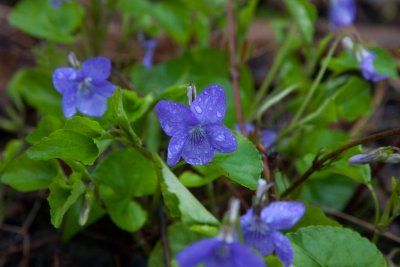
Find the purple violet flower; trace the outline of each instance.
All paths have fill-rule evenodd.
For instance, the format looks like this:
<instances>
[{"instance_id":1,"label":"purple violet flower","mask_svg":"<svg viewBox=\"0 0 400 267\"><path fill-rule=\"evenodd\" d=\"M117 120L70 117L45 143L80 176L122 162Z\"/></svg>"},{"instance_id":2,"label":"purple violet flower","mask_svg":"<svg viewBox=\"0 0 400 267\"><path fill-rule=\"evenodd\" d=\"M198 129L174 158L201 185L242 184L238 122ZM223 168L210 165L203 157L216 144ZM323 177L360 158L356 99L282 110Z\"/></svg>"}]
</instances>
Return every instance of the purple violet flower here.
<instances>
[{"instance_id":1,"label":"purple violet flower","mask_svg":"<svg viewBox=\"0 0 400 267\"><path fill-rule=\"evenodd\" d=\"M389 146L387 147L380 147L371 151L355 155L349 158L349 163L354 165L357 164L370 164L376 162L391 163L393 164L400 163L400 149L397 147Z\"/></svg>"},{"instance_id":2,"label":"purple violet flower","mask_svg":"<svg viewBox=\"0 0 400 267\"><path fill-rule=\"evenodd\" d=\"M274 131L270 130L261 130L260 135L260 141L262 145L266 148L268 148L275 142L277 135L278 134ZM245 129L247 133L247 134L251 134L255 132L256 130L255 126L254 125L249 123L245 123ZM241 132L238 125L236 123L234 127L235 131L236 131L240 133Z\"/></svg>"},{"instance_id":3,"label":"purple violet flower","mask_svg":"<svg viewBox=\"0 0 400 267\"><path fill-rule=\"evenodd\" d=\"M368 51L361 47L360 51L356 52L357 59L363 76L365 79L373 82L377 82L379 81L387 78L387 75L378 74L375 69L374 64L373 64L376 57L375 53Z\"/></svg>"},{"instance_id":4,"label":"purple violet flower","mask_svg":"<svg viewBox=\"0 0 400 267\"><path fill-rule=\"evenodd\" d=\"M230 242L224 241L217 237L215 238L209 238L203 239L189 246L175 256L180 267L196 267L198 264L203 263L205 267L265 267L266 265L264 261L248 247L235 241Z\"/></svg>"},{"instance_id":5,"label":"purple violet flower","mask_svg":"<svg viewBox=\"0 0 400 267\"><path fill-rule=\"evenodd\" d=\"M107 108L107 98L111 97L116 89L116 86L107 81L111 72L111 62L108 58L102 57L96 57L84 61L80 69L69 67L61 67L56 69L53 73L53 83L57 91L62 94L62 105L64 114L66 118L72 117L78 110L83 114L94 117L101 117L105 112Z\"/></svg>"},{"instance_id":6,"label":"purple violet flower","mask_svg":"<svg viewBox=\"0 0 400 267\"><path fill-rule=\"evenodd\" d=\"M259 216L253 212L253 209L248 210L246 214L242 216L240 220L242 229L243 239L245 244L256 249L264 256L271 254L274 250L279 259L283 262L285 267L290 266L293 260L293 251L290 240L286 236L279 232L279 230L288 229L294 226L297 221L303 216L305 209L303 203L297 202L290 202L278 201L273 203L262 209Z\"/></svg>"},{"instance_id":7,"label":"purple violet flower","mask_svg":"<svg viewBox=\"0 0 400 267\"><path fill-rule=\"evenodd\" d=\"M167 135L172 137L168 147L168 157L167 161L170 166L177 164L181 156L188 163L192 165L203 165L212 161L214 152L230 153L236 150L237 146L236 138L228 128L221 124L226 112L226 99L224 89L217 85L210 85L203 90L197 98L192 102L190 108L182 104L163 100L158 103L155 108L162 128Z\"/></svg>"},{"instance_id":8,"label":"purple violet flower","mask_svg":"<svg viewBox=\"0 0 400 267\"><path fill-rule=\"evenodd\" d=\"M352 24L355 18L356 12L356 8L355 4L353 0L331 0L329 12L329 16L331 24L334 28L338 28L347 26Z\"/></svg>"},{"instance_id":9,"label":"purple violet flower","mask_svg":"<svg viewBox=\"0 0 400 267\"><path fill-rule=\"evenodd\" d=\"M157 44L156 40L151 39L149 40L145 40L141 41L141 43L145 49L145 53L142 60L142 63L145 68L150 68L153 64L153 58L156 46L157 46Z\"/></svg>"}]
</instances>

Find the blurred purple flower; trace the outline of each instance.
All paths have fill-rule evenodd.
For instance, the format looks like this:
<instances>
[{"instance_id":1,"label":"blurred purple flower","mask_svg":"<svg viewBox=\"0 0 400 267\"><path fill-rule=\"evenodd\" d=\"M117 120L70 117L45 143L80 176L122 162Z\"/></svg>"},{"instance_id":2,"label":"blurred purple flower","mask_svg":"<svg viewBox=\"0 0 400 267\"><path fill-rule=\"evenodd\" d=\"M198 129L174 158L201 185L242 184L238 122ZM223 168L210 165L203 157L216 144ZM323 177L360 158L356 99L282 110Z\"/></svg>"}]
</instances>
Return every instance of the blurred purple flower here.
<instances>
[{"instance_id":1,"label":"blurred purple flower","mask_svg":"<svg viewBox=\"0 0 400 267\"><path fill-rule=\"evenodd\" d=\"M262 209L259 215L255 214L252 209L248 210L246 214L242 216L240 220L242 229L243 238L245 244L256 249L264 256L271 254L274 250L279 259L284 263L284 266L290 266L293 260L293 251L290 241L286 236L279 232L279 230L288 229L294 226L297 221L303 216L305 209L303 203L297 202L289 202L277 201L279 202L274 202Z\"/></svg>"},{"instance_id":2,"label":"blurred purple flower","mask_svg":"<svg viewBox=\"0 0 400 267\"><path fill-rule=\"evenodd\" d=\"M108 58L102 57L94 57L83 62L81 69L66 67L57 68L53 73L53 83L57 91L62 94L62 105L64 114L66 118L70 118L78 111L86 115L94 117L99 117L103 115L107 108L107 98L111 97L116 89L116 86L107 81L111 72L111 62Z\"/></svg>"},{"instance_id":3,"label":"blurred purple flower","mask_svg":"<svg viewBox=\"0 0 400 267\"><path fill-rule=\"evenodd\" d=\"M374 61L376 57L375 53L368 51L363 48L361 48L361 50L357 52L357 58L362 74L365 79L373 82L377 82L379 81L387 78L387 75L378 74L375 69L374 65Z\"/></svg>"},{"instance_id":4,"label":"blurred purple flower","mask_svg":"<svg viewBox=\"0 0 400 267\"><path fill-rule=\"evenodd\" d=\"M150 68L153 64L153 58L156 46L157 46L157 44L156 40L150 39L149 40L145 40L141 41L141 43L145 49L145 53L142 60L143 66L146 68Z\"/></svg>"},{"instance_id":5,"label":"blurred purple flower","mask_svg":"<svg viewBox=\"0 0 400 267\"><path fill-rule=\"evenodd\" d=\"M53 7L54 8L58 8L60 7L62 3L66 3L71 1L69 0L50 0L50 2Z\"/></svg>"},{"instance_id":6,"label":"blurred purple flower","mask_svg":"<svg viewBox=\"0 0 400 267\"><path fill-rule=\"evenodd\" d=\"M353 0L331 0L329 12L329 16L331 24L334 28L338 28L350 25L352 24L355 18L356 12L356 8L355 4Z\"/></svg>"},{"instance_id":7,"label":"blurred purple flower","mask_svg":"<svg viewBox=\"0 0 400 267\"><path fill-rule=\"evenodd\" d=\"M261 130L260 135L260 139L261 143L265 148L269 148L275 141L277 136L277 134L275 131L269 130ZM247 134L251 134L255 133L256 129L255 126L249 123L245 123L245 129ZM238 125L236 123L234 127L235 131L236 131L240 133L241 132Z\"/></svg>"},{"instance_id":8,"label":"blurred purple flower","mask_svg":"<svg viewBox=\"0 0 400 267\"><path fill-rule=\"evenodd\" d=\"M218 238L207 238L194 243L177 254L176 258L180 267L196 267L198 264L203 263L205 267L265 267L266 265L264 261L248 247L242 244L235 242L230 242L224 241L217 237Z\"/></svg>"},{"instance_id":9,"label":"blurred purple flower","mask_svg":"<svg viewBox=\"0 0 400 267\"><path fill-rule=\"evenodd\" d=\"M182 104L163 100L158 103L155 108L162 128L167 135L172 137L169 144L168 151L168 164L171 166L177 164L181 156L188 163L192 165L203 165L212 161L214 152L230 153L236 150L237 146L236 138L228 128L221 124L226 112L226 101L224 89L217 85L210 85L204 89L201 93L192 103L190 108Z\"/></svg>"},{"instance_id":10,"label":"blurred purple flower","mask_svg":"<svg viewBox=\"0 0 400 267\"><path fill-rule=\"evenodd\" d=\"M388 146L386 147L380 147L371 151L355 155L349 158L349 160L348 160L350 164L370 164L375 162L392 163L400 163L400 150L398 147Z\"/></svg>"}]
</instances>

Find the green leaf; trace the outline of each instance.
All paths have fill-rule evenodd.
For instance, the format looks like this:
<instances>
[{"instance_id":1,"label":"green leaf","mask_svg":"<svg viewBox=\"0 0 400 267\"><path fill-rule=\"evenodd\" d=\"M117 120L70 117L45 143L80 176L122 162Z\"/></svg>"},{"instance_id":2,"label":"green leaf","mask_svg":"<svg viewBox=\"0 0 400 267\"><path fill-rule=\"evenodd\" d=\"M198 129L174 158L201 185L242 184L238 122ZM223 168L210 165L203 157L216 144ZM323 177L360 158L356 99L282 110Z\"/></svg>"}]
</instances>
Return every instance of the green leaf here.
<instances>
[{"instance_id":1,"label":"green leaf","mask_svg":"<svg viewBox=\"0 0 400 267\"><path fill-rule=\"evenodd\" d=\"M87 223L83 227L78 223L82 205L82 201L76 201L70 208L64 217L64 220L62 225L62 229L61 238L63 241L67 241L73 237L77 233L81 230L95 222L106 214L105 210L102 207L101 203L94 201L91 209L89 215ZM81 196L80 200L83 198Z\"/></svg>"},{"instance_id":2,"label":"green leaf","mask_svg":"<svg viewBox=\"0 0 400 267\"><path fill-rule=\"evenodd\" d=\"M160 25L167 33L170 36L176 41L181 44L187 43L191 33L191 20L190 11L181 4L177 2L170 1L168 2L159 2L153 5L148 11L150 11L159 23Z\"/></svg>"},{"instance_id":3,"label":"green leaf","mask_svg":"<svg viewBox=\"0 0 400 267\"><path fill-rule=\"evenodd\" d=\"M307 43L311 43L313 37L314 31L314 23L317 17L317 10L313 4L306 0L284 0L285 3L291 15L294 19L298 26L303 36Z\"/></svg>"},{"instance_id":4,"label":"green leaf","mask_svg":"<svg viewBox=\"0 0 400 267\"><path fill-rule=\"evenodd\" d=\"M170 248L173 256L174 256L179 252L192 243L193 243L201 238L201 236L195 233L188 228L188 226L182 223L175 223L170 225L167 230L167 234L168 240L171 240L170 244ZM164 266L164 254L162 246L160 240L154 248L151 253L149 258L148 267L157 267Z\"/></svg>"},{"instance_id":5,"label":"green leaf","mask_svg":"<svg viewBox=\"0 0 400 267\"><path fill-rule=\"evenodd\" d=\"M260 177L262 171L263 165L260 154L254 145L246 138L239 134L235 134L238 142L237 150L232 153L226 154L220 153L216 153L214 159L210 165L210 166L217 167L223 172L223 174L233 181L250 189L254 190L257 188L258 180Z\"/></svg>"},{"instance_id":6,"label":"green leaf","mask_svg":"<svg viewBox=\"0 0 400 267\"><path fill-rule=\"evenodd\" d=\"M99 152L99 150L92 138L70 130L61 129L56 131L44 138L36 144L30 148L29 148L27 152L29 157L33 159L47 160L48 159L58 158L68 160L76 160L80 161L85 164L93 164L97 157Z\"/></svg>"},{"instance_id":7,"label":"green leaf","mask_svg":"<svg viewBox=\"0 0 400 267\"><path fill-rule=\"evenodd\" d=\"M190 171L185 171L179 176L179 180L180 180L182 184L189 188L202 186L207 184L214 180L220 176L220 173L218 172L213 173L213 175L204 177L200 175Z\"/></svg>"},{"instance_id":8,"label":"green leaf","mask_svg":"<svg viewBox=\"0 0 400 267\"><path fill-rule=\"evenodd\" d=\"M302 218L296 224L293 228L290 229L290 232L295 232L302 228L309 226L315 225L326 226L335 226L340 227L341 225L336 221L326 216L322 210L315 206L311 204L306 204L306 211Z\"/></svg>"},{"instance_id":9,"label":"green leaf","mask_svg":"<svg viewBox=\"0 0 400 267\"><path fill-rule=\"evenodd\" d=\"M4 172L3 171L13 159L15 159L22 150L24 145L24 142L21 140L15 139L17 140L12 140L8 142L2 154L0 162L0 173Z\"/></svg>"},{"instance_id":10,"label":"green leaf","mask_svg":"<svg viewBox=\"0 0 400 267\"><path fill-rule=\"evenodd\" d=\"M42 138L46 137L52 133L54 131L59 129L63 127L63 123L59 118L49 115L45 115L39 122L37 126L26 138L27 141L31 144L35 144L39 142Z\"/></svg>"},{"instance_id":11,"label":"green leaf","mask_svg":"<svg viewBox=\"0 0 400 267\"><path fill-rule=\"evenodd\" d=\"M52 160L48 161L34 160L30 159L25 153L11 161L5 169L4 173L1 177L1 182L9 185L19 191L25 192L48 188L51 183L53 178L56 177L59 171L59 167L56 161Z\"/></svg>"},{"instance_id":12,"label":"green leaf","mask_svg":"<svg viewBox=\"0 0 400 267\"><path fill-rule=\"evenodd\" d=\"M43 113L62 117L61 100L61 95L55 89L52 83L51 73L38 69L21 69L14 76L8 85L7 90L15 102L21 101L20 98L24 99L27 103L38 110Z\"/></svg>"},{"instance_id":13,"label":"green leaf","mask_svg":"<svg viewBox=\"0 0 400 267\"><path fill-rule=\"evenodd\" d=\"M140 205L129 197L122 195L118 192L115 192L112 188L104 186L100 186L100 193L101 197L104 201L107 211L110 217L115 224L122 229L127 231L132 232L136 231L142 227L146 221L147 217L146 211L142 209Z\"/></svg>"},{"instance_id":14,"label":"green leaf","mask_svg":"<svg viewBox=\"0 0 400 267\"><path fill-rule=\"evenodd\" d=\"M187 190L179 181L176 177L162 160L158 158L161 165L162 178L161 185L161 189L165 204L168 209L169 213L172 217L180 217L182 221L186 224L190 226L197 225L207 225L216 227L219 223L217 219Z\"/></svg>"},{"instance_id":15,"label":"green leaf","mask_svg":"<svg viewBox=\"0 0 400 267\"><path fill-rule=\"evenodd\" d=\"M331 59L328 63L328 69L332 70L336 75L341 73L344 72L352 70L358 70L359 68L359 64L354 54L351 53L346 51L343 51L343 52L338 55L340 56ZM325 58L323 61L326 60Z\"/></svg>"},{"instance_id":16,"label":"green leaf","mask_svg":"<svg viewBox=\"0 0 400 267\"><path fill-rule=\"evenodd\" d=\"M73 2L69 3L65 3L59 8L53 8L49 0L22 0L24 1L19 1L15 8L13 8L8 20L11 25L36 37L43 38L53 42L72 43L76 40L72 37L72 33L80 24L84 14L83 8L78 4Z\"/></svg>"},{"instance_id":17,"label":"green leaf","mask_svg":"<svg viewBox=\"0 0 400 267\"><path fill-rule=\"evenodd\" d=\"M371 51L375 53L376 57L373 63L375 69L378 74L387 75L389 78L394 79L398 77L398 74L395 60L392 57L389 52L388 52L384 49L379 47L375 47L370 49Z\"/></svg>"},{"instance_id":18,"label":"green leaf","mask_svg":"<svg viewBox=\"0 0 400 267\"><path fill-rule=\"evenodd\" d=\"M64 130L71 131L82 134L82 135L93 138L98 138L107 132L101 127L101 126L98 122L88 117L75 116L68 120L67 120L64 126Z\"/></svg>"},{"instance_id":19,"label":"green leaf","mask_svg":"<svg viewBox=\"0 0 400 267\"><path fill-rule=\"evenodd\" d=\"M372 104L371 90L371 85L363 79L355 76L352 76L344 85L339 88L335 96L335 102L339 117L348 121L353 121L361 116L366 115L371 112Z\"/></svg>"},{"instance_id":20,"label":"green leaf","mask_svg":"<svg viewBox=\"0 0 400 267\"><path fill-rule=\"evenodd\" d=\"M72 173L70 177L67 179L62 175L57 176L56 178L49 187L50 191L48 198L48 201L50 206L51 222L55 228L59 228L62 222L64 216L68 210L79 198L85 191L85 186L81 179L81 175L77 173Z\"/></svg>"},{"instance_id":21,"label":"green leaf","mask_svg":"<svg viewBox=\"0 0 400 267\"><path fill-rule=\"evenodd\" d=\"M125 110L129 122L134 122L142 117L148 110L151 106L153 102L153 97L150 95L148 95L144 98L140 98L135 92L131 91L123 90L122 98L124 110Z\"/></svg>"},{"instance_id":22,"label":"green leaf","mask_svg":"<svg viewBox=\"0 0 400 267\"><path fill-rule=\"evenodd\" d=\"M97 166L92 175L94 180L98 183L111 188L117 193L127 197L144 196L154 193L157 186L158 178L157 179L156 167L152 160L143 155L139 150L132 148L128 148L124 149L116 150L106 156Z\"/></svg>"},{"instance_id":23,"label":"green leaf","mask_svg":"<svg viewBox=\"0 0 400 267\"><path fill-rule=\"evenodd\" d=\"M287 235L292 242L294 253L294 258L293 267L326 267L349 266L378 267L386 267L387 265L384 258L376 246L355 232L349 229L336 227L324 226L310 226L312 227L302 228L296 233Z\"/></svg>"}]
</instances>

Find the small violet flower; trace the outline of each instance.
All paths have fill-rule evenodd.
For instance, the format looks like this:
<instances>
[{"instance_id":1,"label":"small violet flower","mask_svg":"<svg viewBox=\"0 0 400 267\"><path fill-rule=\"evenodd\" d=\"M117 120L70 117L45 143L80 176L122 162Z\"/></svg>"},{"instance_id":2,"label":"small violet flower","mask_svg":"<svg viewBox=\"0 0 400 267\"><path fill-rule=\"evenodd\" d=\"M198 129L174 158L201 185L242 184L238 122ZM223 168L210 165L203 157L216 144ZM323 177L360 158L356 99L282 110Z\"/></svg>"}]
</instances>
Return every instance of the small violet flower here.
<instances>
[{"instance_id":1,"label":"small violet flower","mask_svg":"<svg viewBox=\"0 0 400 267\"><path fill-rule=\"evenodd\" d=\"M167 135L172 137L168 147L168 157L167 161L170 166L177 164L181 156L188 163L192 165L203 165L212 161L214 152L230 153L236 150L237 146L236 138L228 128L221 124L226 112L226 101L224 89L217 85L210 85L203 90L200 94L191 104L190 108L182 104L163 100L158 103L155 108L162 128Z\"/></svg>"},{"instance_id":2,"label":"small violet flower","mask_svg":"<svg viewBox=\"0 0 400 267\"><path fill-rule=\"evenodd\" d=\"M330 5L329 12L329 16L332 27L337 28L344 27L352 24L355 18L356 12L356 8L355 4L353 0L331 0Z\"/></svg>"},{"instance_id":3,"label":"small violet flower","mask_svg":"<svg viewBox=\"0 0 400 267\"><path fill-rule=\"evenodd\" d=\"M376 55L372 52L368 51L363 48L360 48L356 53L356 55L362 74L365 79L373 82L377 82L379 81L387 78L387 75L379 74L376 71L374 65L374 61L376 57Z\"/></svg>"},{"instance_id":4,"label":"small violet flower","mask_svg":"<svg viewBox=\"0 0 400 267\"><path fill-rule=\"evenodd\" d=\"M69 67L61 67L56 69L53 74L53 83L57 91L62 94L62 105L64 114L66 118L70 118L78 111L86 115L94 117L101 117L105 112L107 108L107 98L111 97L116 89L116 86L107 81L111 72L111 62L108 58L100 57L96 57L84 61L80 69Z\"/></svg>"},{"instance_id":5,"label":"small violet flower","mask_svg":"<svg viewBox=\"0 0 400 267\"><path fill-rule=\"evenodd\" d=\"M293 260L293 250L290 241L286 236L279 232L279 230L288 229L294 226L297 221L302 217L305 211L305 208L303 204L299 202L282 202L278 201L273 203L262 209L259 215L254 213L252 209L248 210L246 214L242 216L240 220L241 224L244 243L245 244L256 249L264 256L271 254L274 250L279 259L283 262L285 267L290 266Z\"/></svg>"},{"instance_id":6,"label":"small violet flower","mask_svg":"<svg viewBox=\"0 0 400 267\"><path fill-rule=\"evenodd\" d=\"M180 267L195 267L202 263L204 264L204 267L265 267L266 265L264 261L248 247L235 241L224 241L220 237L210 238L203 239L189 246L175 256Z\"/></svg>"},{"instance_id":7,"label":"small violet flower","mask_svg":"<svg viewBox=\"0 0 400 267\"><path fill-rule=\"evenodd\" d=\"M262 145L266 148L268 148L275 142L277 135L278 134L274 131L270 130L261 130L260 133L260 141ZM247 134L250 134L255 133L256 129L255 126L249 123L245 123L245 129ZM240 133L240 130L238 125L236 124L234 130Z\"/></svg>"},{"instance_id":8,"label":"small violet flower","mask_svg":"<svg viewBox=\"0 0 400 267\"><path fill-rule=\"evenodd\" d=\"M393 164L400 163L400 149L396 147L389 146L387 147L380 147L376 149L372 150L368 152L355 155L350 158L349 159L349 163L352 164L368 164L376 162L391 163Z\"/></svg>"},{"instance_id":9,"label":"small violet flower","mask_svg":"<svg viewBox=\"0 0 400 267\"><path fill-rule=\"evenodd\" d=\"M145 40L141 41L141 43L145 49L145 53L142 60L142 63L145 68L150 68L153 64L153 60L155 49L157 45L157 43L155 40L151 39L147 40Z\"/></svg>"}]
</instances>

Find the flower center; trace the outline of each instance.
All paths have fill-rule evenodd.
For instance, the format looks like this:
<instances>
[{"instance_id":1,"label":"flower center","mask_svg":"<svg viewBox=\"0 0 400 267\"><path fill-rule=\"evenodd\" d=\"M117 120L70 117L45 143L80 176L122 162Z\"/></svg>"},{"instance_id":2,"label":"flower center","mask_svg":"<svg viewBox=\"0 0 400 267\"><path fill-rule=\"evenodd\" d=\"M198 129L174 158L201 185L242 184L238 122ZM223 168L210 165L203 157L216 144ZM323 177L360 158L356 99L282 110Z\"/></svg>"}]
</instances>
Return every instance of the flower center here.
<instances>
[{"instance_id":1,"label":"flower center","mask_svg":"<svg viewBox=\"0 0 400 267\"><path fill-rule=\"evenodd\" d=\"M200 126L202 125L196 125L198 126L193 126L190 130L189 135L189 139L192 143L197 144L201 143L204 139L206 136L204 129Z\"/></svg>"},{"instance_id":2,"label":"flower center","mask_svg":"<svg viewBox=\"0 0 400 267\"><path fill-rule=\"evenodd\" d=\"M78 86L78 90L81 94L85 95L89 95L91 92L93 87L91 81L92 83L92 78L90 77L86 77Z\"/></svg>"}]
</instances>

